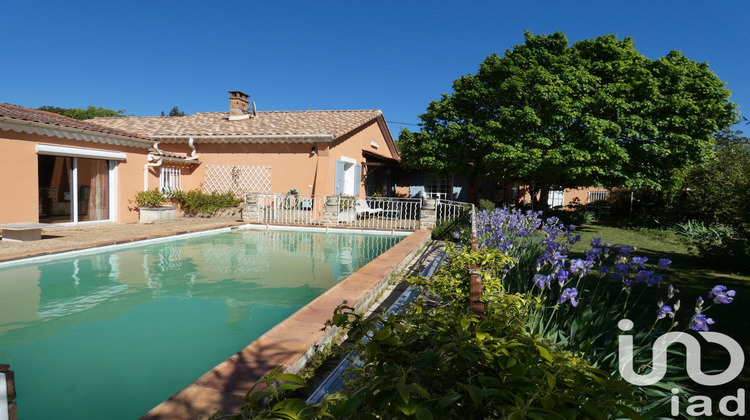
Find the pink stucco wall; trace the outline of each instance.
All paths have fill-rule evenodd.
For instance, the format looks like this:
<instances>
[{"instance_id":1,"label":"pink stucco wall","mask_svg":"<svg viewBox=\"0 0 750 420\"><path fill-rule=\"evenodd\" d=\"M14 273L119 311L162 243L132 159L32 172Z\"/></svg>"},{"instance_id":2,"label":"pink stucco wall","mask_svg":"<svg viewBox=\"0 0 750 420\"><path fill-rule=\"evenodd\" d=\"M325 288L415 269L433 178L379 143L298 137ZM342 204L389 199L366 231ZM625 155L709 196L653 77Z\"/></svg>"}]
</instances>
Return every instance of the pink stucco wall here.
<instances>
[{"instance_id":1,"label":"pink stucco wall","mask_svg":"<svg viewBox=\"0 0 750 420\"><path fill-rule=\"evenodd\" d=\"M65 139L55 137L5 131L0 131L0 223L37 222L39 218L38 156L35 150L37 144L82 148L86 149L126 153L126 159L117 164L117 222L138 222L138 213L128 208L133 206L129 201L133 199L136 193L143 188L143 168L147 158L147 149ZM156 186L158 183L153 172L150 176L150 184Z\"/></svg>"},{"instance_id":2,"label":"pink stucco wall","mask_svg":"<svg viewBox=\"0 0 750 420\"><path fill-rule=\"evenodd\" d=\"M359 165L366 161L361 151L369 150L387 157L395 157L390 153L384 134L375 120L356 131L331 142L305 143L234 143L220 144L196 142L196 150L202 164L182 170L182 190L198 189L205 180L206 166L211 165L250 166L269 166L271 175L271 192L283 193L295 187L302 195L315 194L330 195L334 194L335 161L344 156L354 159ZM189 154L190 149L184 144L167 143L160 146L163 150ZM379 145L377 149L370 145L374 141ZM364 185L361 183L361 193L364 194ZM315 153L310 152L315 145Z\"/></svg>"}]
</instances>

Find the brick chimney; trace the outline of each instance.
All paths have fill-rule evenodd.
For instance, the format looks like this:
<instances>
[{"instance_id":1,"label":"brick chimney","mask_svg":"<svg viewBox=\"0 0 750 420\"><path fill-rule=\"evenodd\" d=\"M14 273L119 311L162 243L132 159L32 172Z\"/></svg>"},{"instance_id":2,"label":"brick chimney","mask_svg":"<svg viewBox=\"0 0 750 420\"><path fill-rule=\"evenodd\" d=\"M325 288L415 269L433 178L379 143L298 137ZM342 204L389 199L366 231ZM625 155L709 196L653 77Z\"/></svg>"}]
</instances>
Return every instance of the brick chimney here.
<instances>
[{"instance_id":1,"label":"brick chimney","mask_svg":"<svg viewBox=\"0 0 750 420\"><path fill-rule=\"evenodd\" d=\"M229 95L230 105L229 120L235 120L246 119L250 117L249 108L249 95L244 93L240 91L229 91L230 97Z\"/></svg>"}]
</instances>

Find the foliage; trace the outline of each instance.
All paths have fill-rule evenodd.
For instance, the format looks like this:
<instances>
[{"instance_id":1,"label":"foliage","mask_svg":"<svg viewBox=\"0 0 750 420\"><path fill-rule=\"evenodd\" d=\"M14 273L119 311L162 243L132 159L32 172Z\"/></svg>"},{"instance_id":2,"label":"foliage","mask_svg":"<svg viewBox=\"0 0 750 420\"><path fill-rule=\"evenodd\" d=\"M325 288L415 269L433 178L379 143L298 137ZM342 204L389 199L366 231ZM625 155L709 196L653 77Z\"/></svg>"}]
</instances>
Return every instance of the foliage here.
<instances>
[{"instance_id":1,"label":"foliage","mask_svg":"<svg viewBox=\"0 0 750 420\"><path fill-rule=\"evenodd\" d=\"M564 210L553 210L545 211L544 214L548 217L555 217L560 220L563 224L580 226L585 224L592 223L595 219L595 214L591 211L589 211L584 207L572 211Z\"/></svg>"},{"instance_id":2,"label":"foliage","mask_svg":"<svg viewBox=\"0 0 750 420\"><path fill-rule=\"evenodd\" d=\"M449 241L455 241L464 244L470 244L471 240L471 228L470 213L466 212L461 215L461 216L451 220L445 220L438 222L432 230L431 234L432 240Z\"/></svg>"},{"instance_id":3,"label":"foliage","mask_svg":"<svg viewBox=\"0 0 750 420\"><path fill-rule=\"evenodd\" d=\"M750 272L750 236L747 231L738 231L731 226L717 223L706 223L699 221L689 221L675 225L675 231L680 235L685 236L694 247L697 256L714 265L732 268Z\"/></svg>"},{"instance_id":4,"label":"foliage","mask_svg":"<svg viewBox=\"0 0 750 420\"><path fill-rule=\"evenodd\" d=\"M500 56L493 54L484 61L475 75L466 75L454 81L452 93L430 103L425 114L420 115L422 128L417 134L404 129L399 137L402 149L402 160L408 167L447 174L462 174L472 178L488 174L497 179L515 180L529 186L533 197L541 190L540 203L546 203L548 189L594 185L668 188L679 180L685 169L711 156L714 134L736 122L736 105L728 101L730 92L705 63L697 63L674 51L654 61L638 53L630 37L619 41L614 34L578 42L570 46L564 34L558 32L549 36L533 35L527 31L524 42Z\"/></svg>"},{"instance_id":5,"label":"foliage","mask_svg":"<svg viewBox=\"0 0 750 420\"><path fill-rule=\"evenodd\" d=\"M126 116L125 110L112 110L101 107L97 107L90 105L86 109L80 108L64 108L52 106L42 106L38 108L40 110L54 113L66 116L72 118L82 120L90 119L98 117L121 117Z\"/></svg>"},{"instance_id":6,"label":"foliage","mask_svg":"<svg viewBox=\"0 0 750 420\"><path fill-rule=\"evenodd\" d=\"M541 220L538 213L501 210L489 214L480 213L478 220L481 246L504 249L518 261L503 277L503 289L508 293L516 293L538 299L540 304L530 309L529 324L534 332L550 339L564 349L579 352L596 367L612 373L617 370L617 348L618 332L614 327L620 319L627 318L636 322L640 329L634 336L635 366L648 366L651 360L650 344L657 335L681 325L688 329L701 330L714 322L706 317L702 297L696 303L694 312L688 314L685 320L678 322L680 303L677 289L671 285L663 287L665 273L669 270L670 260L661 258L656 264L648 262L648 257L632 256L633 248L627 246L606 244L598 238L592 239L590 248L583 258L568 259L568 247L578 241L580 237L554 219ZM677 366L670 366L665 383L639 389L649 402L641 411L653 416L668 409L664 404L672 396L668 389L681 387L674 382L679 379L682 373ZM711 291L705 299L724 304L732 301L718 302Z\"/></svg>"},{"instance_id":7,"label":"foliage","mask_svg":"<svg viewBox=\"0 0 750 420\"><path fill-rule=\"evenodd\" d=\"M212 217L218 210L236 207L243 200L235 198L231 192L219 193L215 191L209 194L202 192L199 188L185 192L181 191L174 191L170 193L171 199L178 204L185 215L189 216Z\"/></svg>"},{"instance_id":8,"label":"foliage","mask_svg":"<svg viewBox=\"0 0 750 420\"><path fill-rule=\"evenodd\" d=\"M168 199L168 197L161 193L158 188L151 190L143 191L139 191L136 195L134 201L138 208L151 207L155 207L160 206L165 203Z\"/></svg>"},{"instance_id":9,"label":"foliage","mask_svg":"<svg viewBox=\"0 0 750 420\"><path fill-rule=\"evenodd\" d=\"M170 111L168 115L169 116L171 117L176 116L185 116L186 114L177 107L179 106L174 106ZM162 114L163 116L163 111Z\"/></svg>"},{"instance_id":10,"label":"foliage","mask_svg":"<svg viewBox=\"0 0 750 420\"><path fill-rule=\"evenodd\" d=\"M483 210L487 211L491 211L495 209L496 207L495 203L491 200L485 199L479 199L478 204L478 210L482 211Z\"/></svg>"},{"instance_id":11,"label":"foliage","mask_svg":"<svg viewBox=\"0 0 750 420\"><path fill-rule=\"evenodd\" d=\"M750 139L741 136L741 132L724 131L716 136L716 158L712 160L702 167L694 167L688 172L684 183L685 189L680 198L679 206L682 214L685 218L736 225L750 223Z\"/></svg>"}]
</instances>

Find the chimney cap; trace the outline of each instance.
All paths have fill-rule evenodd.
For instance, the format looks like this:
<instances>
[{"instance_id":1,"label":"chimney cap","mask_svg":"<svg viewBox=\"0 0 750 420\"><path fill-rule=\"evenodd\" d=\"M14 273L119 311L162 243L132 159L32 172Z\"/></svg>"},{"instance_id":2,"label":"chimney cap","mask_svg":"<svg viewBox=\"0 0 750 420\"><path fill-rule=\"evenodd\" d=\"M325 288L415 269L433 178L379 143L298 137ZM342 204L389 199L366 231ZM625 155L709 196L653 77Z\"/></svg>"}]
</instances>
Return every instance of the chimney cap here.
<instances>
[{"instance_id":1,"label":"chimney cap","mask_svg":"<svg viewBox=\"0 0 750 420\"><path fill-rule=\"evenodd\" d=\"M228 91L230 94L230 98L235 98L248 99L250 95L245 93L241 91L236 90L234 91Z\"/></svg>"}]
</instances>

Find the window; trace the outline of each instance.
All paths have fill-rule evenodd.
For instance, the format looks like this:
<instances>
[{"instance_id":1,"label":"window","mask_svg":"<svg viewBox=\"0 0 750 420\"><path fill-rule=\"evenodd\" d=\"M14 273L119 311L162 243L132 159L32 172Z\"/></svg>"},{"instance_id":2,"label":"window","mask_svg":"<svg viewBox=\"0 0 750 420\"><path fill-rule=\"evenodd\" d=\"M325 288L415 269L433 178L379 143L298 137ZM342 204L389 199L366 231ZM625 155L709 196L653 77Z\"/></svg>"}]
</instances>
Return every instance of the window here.
<instances>
[{"instance_id":1,"label":"window","mask_svg":"<svg viewBox=\"0 0 750 420\"><path fill-rule=\"evenodd\" d=\"M111 181L114 164L109 160L45 155L38 155L39 216L39 221L43 223L64 223L106 220L110 219L112 194Z\"/></svg>"},{"instance_id":2,"label":"window","mask_svg":"<svg viewBox=\"0 0 750 420\"><path fill-rule=\"evenodd\" d=\"M551 208L561 208L564 204L564 190L550 190L548 198L548 206Z\"/></svg>"},{"instance_id":3,"label":"window","mask_svg":"<svg viewBox=\"0 0 750 420\"><path fill-rule=\"evenodd\" d=\"M181 169L174 167L161 167L159 182L159 190L162 192L181 191Z\"/></svg>"},{"instance_id":4,"label":"window","mask_svg":"<svg viewBox=\"0 0 750 420\"><path fill-rule=\"evenodd\" d=\"M436 198L452 200L453 198L453 181L452 176L442 178L438 177L434 174L427 174L425 178L425 196L429 198Z\"/></svg>"},{"instance_id":5,"label":"window","mask_svg":"<svg viewBox=\"0 0 750 420\"><path fill-rule=\"evenodd\" d=\"M602 201L607 199L607 191L589 191L588 194L588 203L592 203L598 201Z\"/></svg>"}]
</instances>

